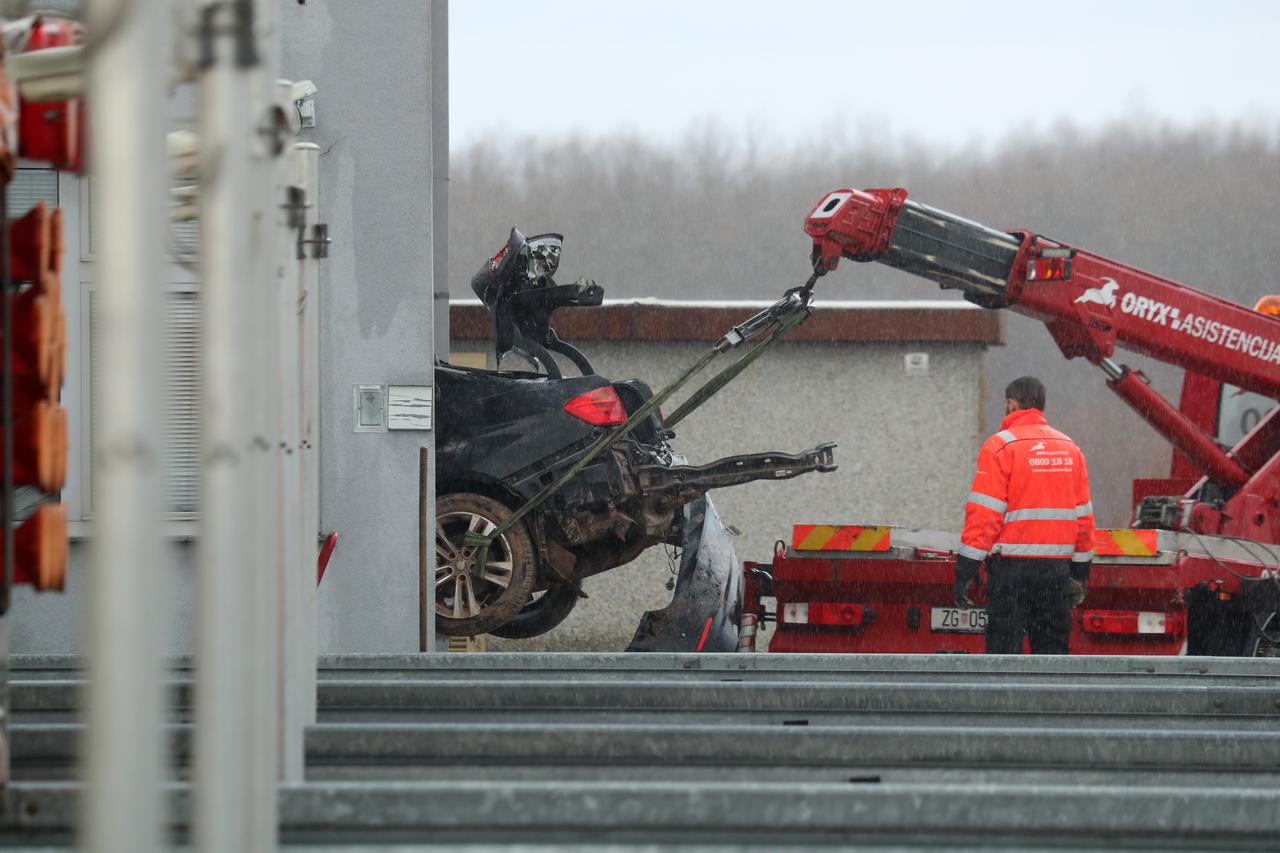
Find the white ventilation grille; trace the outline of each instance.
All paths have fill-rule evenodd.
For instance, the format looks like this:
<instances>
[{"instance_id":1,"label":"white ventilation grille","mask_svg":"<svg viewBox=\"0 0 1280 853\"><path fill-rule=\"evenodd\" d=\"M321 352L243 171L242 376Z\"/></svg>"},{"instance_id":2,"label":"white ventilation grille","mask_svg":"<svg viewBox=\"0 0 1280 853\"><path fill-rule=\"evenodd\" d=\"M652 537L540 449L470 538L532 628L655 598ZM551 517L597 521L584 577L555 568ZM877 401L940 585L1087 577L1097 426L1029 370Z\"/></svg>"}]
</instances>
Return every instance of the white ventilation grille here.
<instances>
[{"instance_id":1,"label":"white ventilation grille","mask_svg":"<svg viewBox=\"0 0 1280 853\"><path fill-rule=\"evenodd\" d=\"M7 216L12 219L20 217L25 214L40 201L44 201L49 208L57 207L59 203L58 184L58 172L46 169L18 169L6 189L6 202Z\"/></svg>"},{"instance_id":2,"label":"white ventilation grille","mask_svg":"<svg viewBox=\"0 0 1280 853\"><path fill-rule=\"evenodd\" d=\"M193 518L196 511L198 494L199 428L199 300L196 291L172 289L168 293L166 309L164 413L166 440L163 462L167 488L167 511L176 519ZM96 447L94 425L97 421L101 376L99 369L99 330L95 290L87 293L89 369L89 447ZM92 514L94 502L91 481L88 514Z\"/></svg>"}]
</instances>

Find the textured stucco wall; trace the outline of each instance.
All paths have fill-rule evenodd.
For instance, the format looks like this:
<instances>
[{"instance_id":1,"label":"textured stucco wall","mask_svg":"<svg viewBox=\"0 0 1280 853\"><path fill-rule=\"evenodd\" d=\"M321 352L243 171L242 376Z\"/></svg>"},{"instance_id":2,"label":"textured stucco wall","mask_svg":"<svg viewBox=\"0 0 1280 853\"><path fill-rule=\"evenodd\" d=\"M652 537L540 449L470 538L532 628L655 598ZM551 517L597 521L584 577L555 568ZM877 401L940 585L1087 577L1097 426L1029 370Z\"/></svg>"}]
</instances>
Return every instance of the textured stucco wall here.
<instances>
[{"instance_id":1,"label":"textured stucco wall","mask_svg":"<svg viewBox=\"0 0 1280 853\"><path fill-rule=\"evenodd\" d=\"M319 651L404 652L418 648L417 496L419 447L432 445L430 432L353 433L353 389L356 384L431 385L433 380L431 4L417 0L382 0L374 13L367 4L330 0L282 3L284 75L316 82L318 126L300 137L320 146L321 207L334 241L321 273L321 526L342 536L319 592Z\"/></svg>"},{"instance_id":2,"label":"textured stucco wall","mask_svg":"<svg viewBox=\"0 0 1280 853\"><path fill-rule=\"evenodd\" d=\"M742 531L734 544L740 558L767 561L775 540L789 538L791 523L884 523L958 530L980 438L982 346L975 344L781 344L680 425L674 445L696 465L734 454L772 450L793 452L834 440L839 471L831 474L811 474L783 482L762 482L711 493L724 521ZM583 587L589 596L557 630L526 642L486 638L489 650L621 650L629 641L644 610L663 607L671 598L664 585L670 569L662 549L652 549L635 562L587 580ZM706 350L706 344L581 343L599 373L616 378L639 377L658 389ZM908 351L929 353L929 375L906 377L903 358ZM453 341L453 353L485 351L485 341Z\"/></svg>"},{"instance_id":3,"label":"textured stucco wall","mask_svg":"<svg viewBox=\"0 0 1280 853\"><path fill-rule=\"evenodd\" d=\"M74 540L72 544L65 591L37 593L29 586L14 586L10 615L10 651L16 654L35 653L84 653L82 633L87 617L87 577L90 547L88 540ZM193 590L195 586L194 565L194 544L190 540L174 538L167 542L167 564L173 567L173 573L167 578L168 588L160 591L168 602L162 608L172 614L169 623L169 648L176 653L189 653L192 649Z\"/></svg>"}]
</instances>

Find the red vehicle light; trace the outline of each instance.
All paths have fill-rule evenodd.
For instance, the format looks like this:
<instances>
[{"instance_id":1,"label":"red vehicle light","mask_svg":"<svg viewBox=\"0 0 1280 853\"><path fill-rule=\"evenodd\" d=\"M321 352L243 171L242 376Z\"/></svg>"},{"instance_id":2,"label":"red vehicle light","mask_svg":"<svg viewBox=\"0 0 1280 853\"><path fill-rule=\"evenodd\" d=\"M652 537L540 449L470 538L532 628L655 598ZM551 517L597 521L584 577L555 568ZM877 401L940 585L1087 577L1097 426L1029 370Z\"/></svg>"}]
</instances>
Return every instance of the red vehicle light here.
<instances>
[{"instance_id":1,"label":"red vehicle light","mask_svg":"<svg viewBox=\"0 0 1280 853\"><path fill-rule=\"evenodd\" d=\"M627 415L622 403L615 390L610 386L605 386L573 398L564 405L563 410L569 414L589 424L596 426L616 426L625 423Z\"/></svg>"},{"instance_id":2,"label":"red vehicle light","mask_svg":"<svg viewBox=\"0 0 1280 853\"><path fill-rule=\"evenodd\" d=\"M1170 613L1140 611L1088 610L1081 615L1082 627L1085 632L1099 634L1164 635L1178 636L1184 633L1185 621L1183 614L1174 612Z\"/></svg>"},{"instance_id":3,"label":"red vehicle light","mask_svg":"<svg viewBox=\"0 0 1280 853\"><path fill-rule=\"evenodd\" d=\"M782 622L790 624L859 626L868 622L866 609L862 604L848 603L816 602L793 602L782 605Z\"/></svg>"},{"instance_id":4,"label":"red vehicle light","mask_svg":"<svg viewBox=\"0 0 1280 853\"><path fill-rule=\"evenodd\" d=\"M1055 281L1071 279L1071 259L1066 257L1037 257L1028 262L1027 279L1037 281Z\"/></svg>"},{"instance_id":5,"label":"red vehicle light","mask_svg":"<svg viewBox=\"0 0 1280 853\"><path fill-rule=\"evenodd\" d=\"M1280 295L1265 295L1255 304L1255 310L1266 315L1280 317Z\"/></svg>"},{"instance_id":6,"label":"red vehicle light","mask_svg":"<svg viewBox=\"0 0 1280 853\"><path fill-rule=\"evenodd\" d=\"M490 271L496 271L502 262L507 252L507 246L503 246L489 261L489 267Z\"/></svg>"}]
</instances>

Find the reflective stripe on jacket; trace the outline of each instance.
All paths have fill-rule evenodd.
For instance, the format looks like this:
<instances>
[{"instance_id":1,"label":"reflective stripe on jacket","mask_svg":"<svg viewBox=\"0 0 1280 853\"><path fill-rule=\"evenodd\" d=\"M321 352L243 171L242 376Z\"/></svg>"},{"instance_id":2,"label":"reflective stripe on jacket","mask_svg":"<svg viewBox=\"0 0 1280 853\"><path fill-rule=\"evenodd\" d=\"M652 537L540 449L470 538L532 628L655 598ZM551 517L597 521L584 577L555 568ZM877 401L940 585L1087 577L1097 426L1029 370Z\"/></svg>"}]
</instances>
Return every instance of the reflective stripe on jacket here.
<instances>
[{"instance_id":1,"label":"reflective stripe on jacket","mask_svg":"<svg viewBox=\"0 0 1280 853\"><path fill-rule=\"evenodd\" d=\"M977 469L966 505L960 555L980 561L993 551L1011 557L1062 558L1084 563L1093 560L1094 520L1084 456L1071 439L1048 425L1040 409L1021 409L1005 417L1000 430L983 444L978 454Z\"/></svg>"}]
</instances>

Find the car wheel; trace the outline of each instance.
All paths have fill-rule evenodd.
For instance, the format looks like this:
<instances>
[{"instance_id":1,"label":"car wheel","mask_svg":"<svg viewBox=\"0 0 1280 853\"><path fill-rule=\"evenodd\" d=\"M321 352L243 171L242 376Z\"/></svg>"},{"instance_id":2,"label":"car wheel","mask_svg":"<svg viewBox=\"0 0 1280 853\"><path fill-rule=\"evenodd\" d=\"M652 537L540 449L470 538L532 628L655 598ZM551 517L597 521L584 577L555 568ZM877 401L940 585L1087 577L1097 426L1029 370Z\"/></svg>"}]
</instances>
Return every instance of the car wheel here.
<instances>
[{"instance_id":1,"label":"car wheel","mask_svg":"<svg viewBox=\"0 0 1280 853\"><path fill-rule=\"evenodd\" d=\"M580 598L576 587L569 583L561 583L552 586L528 601L520 611L506 624L489 632L496 636L508 639L526 639L544 634L559 625L572 611Z\"/></svg>"},{"instance_id":2,"label":"car wheel","mask_svg":"<svg viewBox=\"0 0 1280 853\"><path fill-rule=\"evenodd\" d=\"M511 516L511 510L498 501L478 494L458 493L440 497L436 503L436 599L437 631L448 636L474 636L492 631L508 623L528 601L535 576L532 545L523 521L514 525L490 544L483 577L473 576L477 547L464 543L466 532L488 535Z\"/></svg>"},{"instance_id":3,"label":"car wheel","mask_svg":"<svg viewBox=\"0 0 1280 853\"><path fill-rule=\"evenodd\" d=\"M1263 614L1254 614L1252 627L1245 648L1245 657L1280 657L1280 614L1274 612Z\"/></svg>"}]
</instances>

